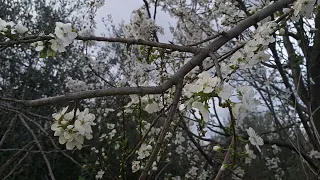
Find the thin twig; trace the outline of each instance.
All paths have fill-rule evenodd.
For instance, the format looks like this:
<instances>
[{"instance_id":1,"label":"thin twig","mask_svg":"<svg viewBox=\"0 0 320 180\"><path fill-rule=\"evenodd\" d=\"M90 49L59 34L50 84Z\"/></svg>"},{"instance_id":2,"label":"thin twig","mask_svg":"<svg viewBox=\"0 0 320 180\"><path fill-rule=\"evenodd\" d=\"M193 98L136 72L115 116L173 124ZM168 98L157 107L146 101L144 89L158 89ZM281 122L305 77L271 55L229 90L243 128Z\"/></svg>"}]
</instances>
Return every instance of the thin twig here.
<instances>
[{"instance_id":1,"label":"thin twig","mask_svg":"<svg viewBox=\"0 0 320 180\"><path fill-rule=\"evenodd\" d=\"M25 121L21 115L20 114L18 115L21 121L33 137L35 142L37 145L39 149L40 150L43 157L45 161L49 172L49 176L50 176L52 180L55 180L55 177L54 177L50 163L45 154L43 151L42 147L33 131Z\"/></svg>"},{"instance_id":2,"label":"thin twig","mask_svg":"<svg viewBox=\"0 0 320 180\"><path fill-rule=\"evenodd\" d=\"M167 108L164 112L160 113L157 117L155 117L146 133L145 134L139 142L127 157L126 160L126 162L133 156L136 150L137 150L147 137L149 133L158 120L169 108Z\"/></svg>"},{"instance_id":3,"label":"thin twig","mask_svg":"<svg viewBox=\"0 0 320 180\"><path fill-rule=\"evenodd\" d=\"M12 169L9 174L5 176L3 180L5 180L9 177L11 176L11 175L22 162L29 154L29 152L27 152L19 161ZM29 150L33 148L31 146L31 148Z\"/></svg>"},{"instance_id":4,"label":"thin twig","mask_svg":"<svg viewBox=\"0 0 320 180\"><path fill-rule=\"evenodd\" d=\"M69 158L69 159L80 167L83 168L83 167L80 163L75 160L70 156L64 152L64 151L59 148L53 139L43 127L42 129L42 126L38 123L28 117L22 113L18 113L28 120L33 123L50 139L53 146L58 150L55 151L58 151L62 153L65 157Z\"/></svg>"},{"instance_id":5,"label":"thin twig","mask_svg":"<svg viewBox=\"0 0 320 180\"><path fill-rule=\"evenodd\" d=\"M13 119L12 117L12 120L11 120L9 125L6 131L1 139L0 143L0 147L3 145L7 136L13 127L14 124L16 120L16 115Z\"/></svg>"},{"instance_id":6,"label":"thin twig","mask_svg":"<svg viewBox=\"0 0 320 180\"><path fill-rule=\"evenodd\" d=\"M153 150L147 163L146 164L145 168L142 172L139 178L139 180L145 180L148 173L157 155L160 150L166 135L168 131L174 116L176 113L176 111L179 101L182 90L182 87L183 83L181 79L176 85L176 90L174 96L173 102L167 119L164 124L163 128L157 140L154 150Z\"/></svg>"}]
</instances>

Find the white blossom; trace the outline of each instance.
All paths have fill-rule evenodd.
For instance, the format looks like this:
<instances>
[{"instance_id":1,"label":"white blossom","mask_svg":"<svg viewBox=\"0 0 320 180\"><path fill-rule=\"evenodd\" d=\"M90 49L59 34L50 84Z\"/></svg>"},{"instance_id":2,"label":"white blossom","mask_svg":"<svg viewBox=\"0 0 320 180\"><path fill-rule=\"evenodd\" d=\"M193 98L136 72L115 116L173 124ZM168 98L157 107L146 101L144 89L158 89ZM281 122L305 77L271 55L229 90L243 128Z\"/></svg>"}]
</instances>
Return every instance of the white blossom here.
<instances>
[{"instance_id":1,"label":"white blossom","mask_svg":"<svg viewBox=\"0 0 320 180\"><path fill-rule=\"evenodd\" d=\"M176 138L174 142L174 144L180 144L185 141L185 139L182 134L182 132L180 132L176 134Z\"/></svg>"},{"instance_id":2,"label":"white blossom","mask_svg":"<svg viewBox=\"0 0 320 180\"><path fill-rule=\"evenodd\" d=\"M160 106L159 108L158 103L154 102L148 104L147 105L144 110L150 114L155 113L153 112L158 112L160 110Z\"/></svg>"},{"instance_id":3,"label":"white blossom","mask_svg":"<svg viewBox=\"0 0 320 180\"><path fill-rule=\"evenodd\" d=\"M138 151L137 152L138 156L137 159L143 159L150 156L150 153L152 149L152 146L150 145L146 145L148 144L143 143L140 147Z\"/></svg>"},{"instance_id":4,"label":"white blossom","mask_svg":"<svg viewBox=\"0 0 320 180\"><path fill-rule=\"evenodd\" d=\"M36 51L40 51L44 49L44 45L42 41L38 41L36 42L31 44L31 46L37 47L35 49Z\"/></svg>"},{"instance_id":5,"label":"white blossom","mask_svg":"<svg viewBox=\"0 0 320 180\"><path fill-rule=\"evenodd\" d=\"M209 120L209 112L201 102L196 101L192 103L192 107L198 109L201 114L203 118L204 122L208 122Z\"/></svg>"},{"instance_id":6,"label":"white blossom","mask_svg":"<svg viewBox=\"0 0 320 180\"><path fill-rule=\"evenodd\" d=\"M20 23L18 23L15 27L16 32L20 34L23 34L28 31L28 28L24 26Z\"/></svg>"},{"instance_id":7,"label":"white blossom","mask_svg":"<svg viewBox=\"0 0 320 180\"><path fill-rule=\"evenodd\" d=\"M267 157L265 158L267 162L266 161L266 166L267 166L269 170L276 169L280 166L277 164L281 162L280 161L278 157L272 158Z\"/></svg>"},{"instance_id":8,"label":"white blossom","mask_svg":"<svg viewBox=\"0 0 320 180\"><path fill-rule=\"evenodd\" d=\"M220 152L218 151L222 150L221 146L217 145L213 147L213 151Z\"/></svg>"},{"instance_id":9,"label":"white blossom","mask_svg":"<svg viewBox=\"0 0 320 180\"><path fill-rule=\"evenodd\" d=\"M274 154L276 154L282 150L275 144L274 144L270 147L272 147L272 150Z\"/></svg>"},{"instance_id":10,"label":"white blossom","mask_svg":"<svg viewBox=\"0 0 320 180\"><path fill-rule=\"evenodd\" d=\"M87 108L82 112L80 112L78 108L77 111L73 110L67 113L68 107L64 107L63 110L58 113L56 113L52 114L52 118L53 117L55 121L54 122L51 126L51 130L55 131L54 132L54 136L59 136L59 143L62 144L66 144L66 148L69 150L75 149L73 148L78 147L76 148L81 149L83 145L84 141L84 137L86 137L86 139L92 139L92 131L91 126L96 124L93 121L95 120L95 116L92 114L90 114L88 109Z\"/></svg>"},{"instance_id":11,"label":"white blossom","mask_svg":"<svg viewBox=\"0 0 320 180\"><path fill-rule=\"evenodd\" d=\"M259 146L262 146L264 143L263 139L259 136L256 133L250 126L247 130L246 128L246 130L249 136L249 140L252 145L256 146L256 147L259 151L260 153L261 151L261 150Z\"/></svg>"},{"instance_id":12,"label":"white blossom","mask_svg":"<svg viewBox=\"0 0 320 180\"><path fill-rule=\"evenodd\" d=\"M234 175L233 173L232 178L234 180L243 180L237 176L243 177L244 177L245 173L245 172L241 167L237 167L233 172L239 176Z\"/></svg>"},{"instance_id":13,"label":"white blossom","mask_svg":"<svg viewBox=\"0 0 320 180\"><path fill-rule=\"evenodd\" d=\"M224 85L219 89L218 96L225 100L228 100L232 94L234 89L232 86L227 83L224 83L226 84L222 84Z\"/></svg>"},{"instance_id":14,"label":"white blossom","mask_svg":"<svg viewBox=\"0 0 320 180\"><path fill-rule=\"evenodd\" d=\"M95 176L96 179L102 179L103 176L105 172L103 170L99 170Z\"/></svg>"},{"instance_id":15,"label":"white blossom","mask_svg":"<svg viewBox=\"0 0 320 180\"><path fill-rule=\"evenodd\" d=\"M55 34L59 40L60 39L63 42L64 46L67 46L72 43L75 38L77 37L77 33L73 32L72 30L71 23L67 23L65 24L60 22L56 22L55 33Z\"/></svg>"},{"instance_id":16,"label":"white blossom","mask_svg":"<svg viewBox=\"0 0 320 180\"><path fill-rule=\"evenodd\" d=\"M311 150L309 153L310 158L314 158L319 159L320 157L320 152L319 152L315 150Z\"/></svg>"},{"instance_id":17,"label":"white blossom","mask_svg":"<svg viewBox=\"0 0 320 180\"><path fill-rule=\"evenodd\" d=\"M51 46L50 46L53 51L58 52L64 52L66 51L65 47L66 47L63 41L64 40L58 39L52 39L48 41L51 43Z\"/></svg>"},{"instance_id":18,"label":"white blossom","mask_svg":"<svg viewBox=\"0 0 320 180\"><path fill-rule=\"evenodd\" d=\"M246 144L245 147L245 149L247 156L245 159L245 163L248 164L250 164L252 160L252 159L256 159L256 156L252 150L250 149L248 144Z\"/></svg>"},{"instance_id":19,"label":"white blossom","mask_svg":"<svg viewBox=\"0 0 320 180\"><path fill-rule=\"evenodd\" d=\"M75 122L75 130L76 130L82 135L92 134L92 130L91 126L93 125L97 125L93 122L95 119L95 115L90 113L88 108L87 108L82 112L80 112L78 116L76 121Z\"/></svg>"},{"instance_id":20,"label":"white blossom","mask_svg":"<svg viewBox=\"0 0 320 180\"><path fill-rule=\"evenodd\" d=\"M139 169L140 171L140 161L133 161L132 164L132 172L134 173L138 171Z\"/></svg>"}]
</instances>

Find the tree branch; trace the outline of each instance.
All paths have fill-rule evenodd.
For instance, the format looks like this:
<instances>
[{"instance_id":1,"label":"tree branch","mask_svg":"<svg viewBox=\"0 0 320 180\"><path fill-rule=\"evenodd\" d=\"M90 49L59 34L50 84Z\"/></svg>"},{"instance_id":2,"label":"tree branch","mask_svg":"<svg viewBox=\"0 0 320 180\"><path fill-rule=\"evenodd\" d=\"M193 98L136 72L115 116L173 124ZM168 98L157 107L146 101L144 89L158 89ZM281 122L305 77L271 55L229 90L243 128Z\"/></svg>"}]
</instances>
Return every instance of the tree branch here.
<instances>
[{"instance_id":1,"label":"tree branch","mask_svg":"<svg viewBox=\"0 0 320 180\"><path fill-rule=\"evenodd\" d=\"M54 177L50 163L45 154L43 151L42 147L33 131L25 121L20 114L18 115L21 121L33 137L36 144L41 152L42 155L45 161L49 172L49 176L50 176L52 180L55 180L55 177Z\"/></svg>"},{"instance_id":2,"label":"tree branch","mask_svg":"<svg viewBox=\"0 0 320 180\"><path fill-rule=\"evenodd\" d=\"M0 141L0 147L3 145L6 138L8 134L11 130L16 120L16 115L13 119L12 117L12 120L11 120L9 125L6 131L2 137Z\"/></svg>"},{"instance_id":3,"label":"tree branch","mask_svg":"<svg viewBox=\"0 0 320 180\"><path fill-rule=\"evenodd\" d=\"M172 44L163 43L151 41L148 41L140 39L132 39L113 37L108 37L88 36L78 36L74 39L78 40L87 41L96 41L107 42L124 43L130 45L144 45L152 47L156 47L165 49L169 49L177 51L184 52L197 53L200 49L195 47L183 46L176 45ZM39 41L47 41L55 38L48 36L28 36L30 37L25 37L20 39L7 41L5 42L0 42L0 47L3 46L11 46L19 44L24 44L33 43Z\"/></svg>"},{"instance_id":4,"label":"tree branch","mask_svg":"<svg viewBox=\"0 0 320 180\"><path fill-rule=\"evenodd\" d=\"M183 83L182 80L176 84L176 90L174 96L173 102L169 113L168 117L163 126L163 128L157 140L154 150L153 150L149 159L144 169L139 178L139 180L145 180L148 173L153 163L156 158L158 153L160 150L166 135L169 129L174 116L176 113L176 111L179 101L183 86L182 87Z\"/></svg>"}]
</instances>

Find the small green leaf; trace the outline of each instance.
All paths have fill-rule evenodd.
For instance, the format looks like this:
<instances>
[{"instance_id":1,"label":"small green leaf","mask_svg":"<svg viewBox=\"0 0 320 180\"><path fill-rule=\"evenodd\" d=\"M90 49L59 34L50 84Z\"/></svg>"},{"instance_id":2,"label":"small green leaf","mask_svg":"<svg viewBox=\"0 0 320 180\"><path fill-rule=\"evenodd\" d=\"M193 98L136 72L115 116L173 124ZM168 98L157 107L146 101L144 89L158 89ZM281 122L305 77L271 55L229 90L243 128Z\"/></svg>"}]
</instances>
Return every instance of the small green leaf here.
<instances>
[{"instance_id":1,"label":"small green leaf","mask_svg":"<svg viewBox=\"0 0 320 180\"><path fill-rule=\"evenodd\" d=\"M53 51L50 47L49 50L47 52L47 56L50 57L50 56L53 57L55 56L55 51Z\"/></svg>"},{"instance_id":2,"label":"small green leaf","mask_svg":"<svg viewBox=\"0 0 320 180\"><path fill-rule=\"evenodd\" d=\"M40 53L40 58L46 58L47 56L47 52L48 52L47 48L44 48Z\"/></svg>"}]
</instances>

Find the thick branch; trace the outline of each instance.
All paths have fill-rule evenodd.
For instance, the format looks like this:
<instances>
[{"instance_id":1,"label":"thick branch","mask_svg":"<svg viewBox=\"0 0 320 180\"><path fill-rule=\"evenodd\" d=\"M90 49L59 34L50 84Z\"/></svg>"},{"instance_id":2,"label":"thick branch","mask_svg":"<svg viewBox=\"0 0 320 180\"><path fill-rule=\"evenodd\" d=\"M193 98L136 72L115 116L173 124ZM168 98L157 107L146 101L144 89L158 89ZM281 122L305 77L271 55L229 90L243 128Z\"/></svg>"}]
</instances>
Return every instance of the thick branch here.
<instances>
[{"instance_id":1,"label":"thick branch","mask_svg":"<svg viewBox=\"0 0 320 180\"><path fill-rule=\"evenodd\" d=\"M162 43L152 41L148 41L140 39L131 39L123 38L111 37L107 37L87 36L89 37L81 36L77 36L76 38L77 40L88 41L98 41L109 42L124 43L130 45L144 45L152 47L156 47L178 51L183 52L198 53L199 49L195 47L181 46L172 44ZM15 40L12 40L4 42L0 42L0 46L10 46L25 43L33 43L38 41L42 41L54 39L53 37L49 36L30 36L28 37L27 37Z\"/></svg>"},{"instance_id":2,"label":"thick branch","mask_svg":"<svg viewBox=\"0 0 320 180\"><path fill-rule=\"evenodd\" d=\"M314 135L311 130L308 124L304 114L303 112L297 104L297 100L293 92L291 85L287 76L283 68L276 50L276 46L274 42L273 44L270 44L269 47L272 52L273 56L275 60L276 65L278 66L278 70L282 78L284 84L287 89L290 90L290 99L294 105L295 110L296 110L299 117L305 129L310 141L314 148L320 149L319 148L319 144L317 144L315 140Z\"/></svg>"}]
</instances>

